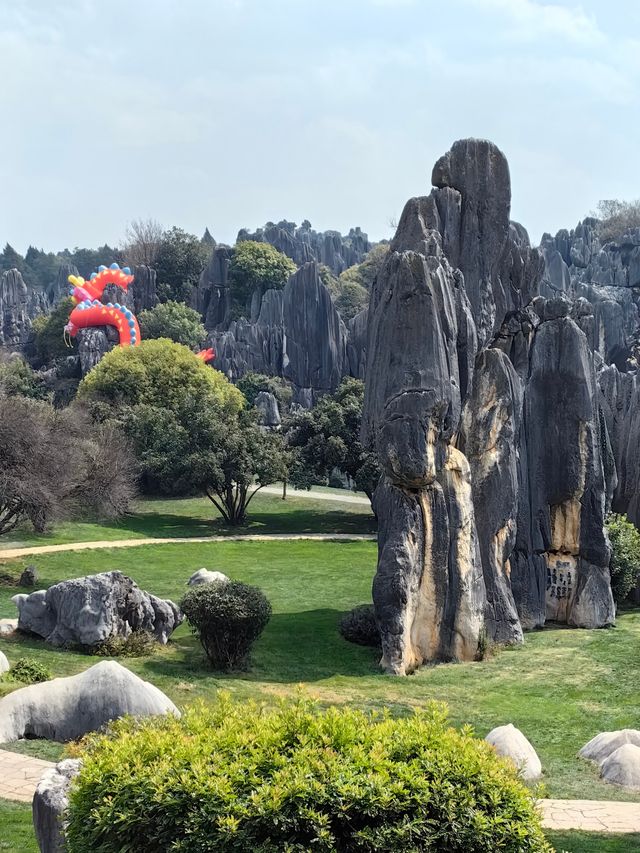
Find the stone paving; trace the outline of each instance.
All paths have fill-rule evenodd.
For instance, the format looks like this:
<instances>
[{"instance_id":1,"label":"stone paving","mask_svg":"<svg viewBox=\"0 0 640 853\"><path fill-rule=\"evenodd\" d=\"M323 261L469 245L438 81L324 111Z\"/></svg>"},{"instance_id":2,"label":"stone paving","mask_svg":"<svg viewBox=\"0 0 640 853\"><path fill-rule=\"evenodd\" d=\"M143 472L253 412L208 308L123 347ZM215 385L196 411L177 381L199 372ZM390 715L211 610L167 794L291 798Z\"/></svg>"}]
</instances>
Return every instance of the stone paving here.
<instances>
[{"instance_id":1,"label":"stone paving","mask_svg":"<svg viewBox=\"0 0 640 853\"><path fill-rule=\"evenodd\" d=\"M7 751L0 749L0 798L25 802L31 802L38 782L46 769L54 765L50 762L28 756Z\"/></svg>"}]
</instances>

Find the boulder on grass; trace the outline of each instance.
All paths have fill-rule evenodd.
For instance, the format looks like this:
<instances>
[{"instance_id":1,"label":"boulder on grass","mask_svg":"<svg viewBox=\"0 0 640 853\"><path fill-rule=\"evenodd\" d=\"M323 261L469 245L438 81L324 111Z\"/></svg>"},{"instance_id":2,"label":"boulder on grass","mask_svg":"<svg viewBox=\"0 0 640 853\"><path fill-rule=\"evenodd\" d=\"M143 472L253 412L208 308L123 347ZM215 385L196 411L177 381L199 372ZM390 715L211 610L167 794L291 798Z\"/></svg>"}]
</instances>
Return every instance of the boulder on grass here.
<instances>
[{"instance_id":1,"label":"boulder on grass","mask_svg":"<svg viewBox=\"0 0 640 853\"><path fill-rule=\"evenodd\" d=\"M67 759L46 770L39 782L33 798L32 809L33 823L36 837L41 853L61 853L65 850L64 833L64 813L68 805L68 792L72 778L79 772L81 763L80 759Z\"/></svg>"},{"instance_id":2,"label":"boulder on grass","mask_svg":"<svg viewBox=\"0 0 640 853\"><path fill-rule=\"evenodd\" d=\"M9 671L10 667L9 661L4 653L0 650L0 674L2 674Z\"/></svg>"},{"instance_id":3,"label":"boulder on grass","mask_svg":"<svg viewBox=\"0 0 640 853\"><path fill-rule=\"evenodd\" d=\"M640 792L640 746L631 743L627 743L619 747L604 760L601 765L601 778L607 782L635 790Z\"/></svg>"},{"instance_id":4,"label":"boulder on grass","mask_svg":"<svg viewBox=\"0 0 640 853\"><path fill-rule=\"evenodd\" d=\"M221 572L209 570L205 568L202 568L192 574L187 583L188 586L196 585L213 582L224 582L229 581L228 576Z\"/></svg>"},{"instance_id":5,"label":"boulder on grass","mask_svg":"<svg viewBox=\"0 0 640 853\"><path fill-rule=\"evenodd\" d=\"M114 661L102 661L77 675L34 684L17 690L0 699L0 743L14 741L28 736L65 742L77 739L88 732L100 730L105 724L124 715L145 716L172 713L179 716L178 708L157 688Z\"/></svg>"},{"instance_id":6,"label":"boulder on grass","mask_svg":"<svg viewBox=\"0 0 640 853\"><path fill-rule=\"evenodd\" d=\"M640 730L632 729L624 729L616 731L600 733L590 740L578 753L579 757L596 762L600 765L620 747L626 744L631 744L640 747Z\"/></svg>"},{"instance_id":7,"label":"boulder on grass","mask_svg":"<svg viewBox=\"0 0 640 853\"><path fill-rule=\"evenodd\" d=\"M498 754L511 759L518 769L522 779L528 782L538 780L542 774L542 768L540 760L532 745L520 730L511 724L507 724L493 729L484 739L492 745Z\"/></svg>"},{"instance_id":8,"label":"boulder on grass","mask_svg":"<svg viewBox=\"0 0 640 853\"><path fill-rule=\"evenodd\" d=\"M38 575L36 567L30 564L21 574L18 585L22 587L34 587L38 579Z\"/></svg>"},{"instance_id":9,"label":"boulder on grass","mask_svg":"<svg viewBox=\"0 0 640 853\"><path fill-rule=\"evenodd\" d=\"M111 571L61 582L52 586L47 590L40 590L29 594L19 594L12 598L19 611L18 629L43 637L49 644L57 646L78 645L92 648L114 637L126 639L133 631L145 631L155 636L158 641L164 644L183 618L177 606L171 600L163 600L140 589L134 581L119 571Z\"/></svg>"}]
</instances>

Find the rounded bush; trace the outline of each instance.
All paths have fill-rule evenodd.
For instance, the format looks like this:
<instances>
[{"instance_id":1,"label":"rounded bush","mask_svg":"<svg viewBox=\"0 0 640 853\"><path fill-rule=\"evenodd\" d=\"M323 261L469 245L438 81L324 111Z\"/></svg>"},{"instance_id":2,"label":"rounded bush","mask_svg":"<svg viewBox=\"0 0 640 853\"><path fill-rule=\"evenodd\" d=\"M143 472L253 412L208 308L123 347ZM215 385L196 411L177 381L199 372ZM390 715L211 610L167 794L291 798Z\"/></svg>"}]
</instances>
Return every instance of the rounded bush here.
<instances>
[{"instance_id":1,"label":"rounded bush","mask_svg":"<svg viewBox=\"0 0 640 853\"><path fill-rule=\"evenodd\" d=\"M614 598L617 604L623 602L636 584L640 575L640 533L632 523L624 515L610 514L606 521L606 529L612 548L610 563L611 586Z\"/></svg>"},{"instance_id":2,"label":"rounded bush","mask_svg":"<svg viewBox=\"0 0 640 853\"><path fill-rule=\"evenodd\" d=\"M19 658L13 665L9 671L5 675L5 679L26 684L34 684L52 679L52 674L48 667L32 658Z\"/></svg>"},{"instance_id":3,"label":"rounded bush","mask_svg":"<svg viewBox=\"0 0 640 853\"><path fill-rule=\"evenodd\" d=\"M185 595L180 605L194 633L200 641L208 658L215 668L227 671L247 666L251 646L262 632L269 621L272 611L269 601L259 588L236 581L218 581L194 586Z\"/></svg>"},{"instance_id":4,"label":"rounded bush","mask_svg":"<svg viewBox=\"0 0 640 853\"><path fill-rule=\"evenodd\" d=\"M380 632L376 619L373 605L359 605L344 615L339 622L339 630L342 636L348 641L357 644L366 646L379 647L381 643Z\"/></svg>"},{"instance_id":5,"label":"rounded bush","mask_svg":"<svg viewBox=\"0 0 640 853\"><path fill-rule=\"evenodd\" d=\"M224 695L215 706L190 708L179 721L170 715L154 720L121 720L105 735L94 735L86 742L82 768L71 789L67 834L69 853L91 850L112 853L127 850L150 853L162 850L190 853L245 851L276 853L299 851L440 851L450 853L549 853L532 794L518 778L512 763L498 757L489 744L448 726L443 706L434 704L401 720L339 706L325 711L302 699L271 710L253 703L234 703Z\"/></svg>"}]
</instances>

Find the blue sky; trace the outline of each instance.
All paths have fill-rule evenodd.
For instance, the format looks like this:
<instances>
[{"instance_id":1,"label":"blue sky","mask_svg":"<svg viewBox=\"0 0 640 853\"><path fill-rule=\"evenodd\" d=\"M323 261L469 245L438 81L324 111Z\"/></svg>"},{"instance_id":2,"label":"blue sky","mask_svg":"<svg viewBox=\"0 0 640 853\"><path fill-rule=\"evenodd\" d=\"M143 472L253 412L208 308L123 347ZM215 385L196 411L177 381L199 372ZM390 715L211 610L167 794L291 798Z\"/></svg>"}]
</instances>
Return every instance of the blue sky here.
<instances>
[{"instance_id":1,"label":"blue sky","mask_svg":"<svg viewBox=\"0 0 640 853\"><path fill-rule=\"evenodd\" d=\"M640 0L385 0L0 0L0 238L24 252L29 243L48 249L119 242L130 219L150 217L201 234L207 225L218 241L233 241L239 227L254 227L268 220L308 218L318 229L361 226L375 239L388 236L408 197L429 192L432 164L456 139L467 136L488 137L500 146L510 161L513 194L512 217L524 223L536 243L543 231L573 226L603 198L640 197Z\"/></svg>"}]
</instances>

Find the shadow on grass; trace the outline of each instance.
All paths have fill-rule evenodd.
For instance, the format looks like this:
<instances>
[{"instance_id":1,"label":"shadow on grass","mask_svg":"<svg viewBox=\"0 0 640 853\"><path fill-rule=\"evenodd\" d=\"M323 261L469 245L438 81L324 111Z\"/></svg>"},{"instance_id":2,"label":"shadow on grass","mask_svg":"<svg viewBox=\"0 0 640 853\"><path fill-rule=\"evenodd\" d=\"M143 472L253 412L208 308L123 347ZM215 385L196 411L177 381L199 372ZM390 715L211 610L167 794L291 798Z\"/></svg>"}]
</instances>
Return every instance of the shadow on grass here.
<instances>
[{"instance_id":1,"label":"shadow on grass","mask_svg":"<svg viewBox=\"0 0 640 853\"><path fill-rule=\"evenodd\" d=\"M345 611L330 609L319 609L296 613L274 614L260 639L254 648L250 670L223 674L209 666L197 641L181 638L173 655L167 658L154 657L146 660L143 666L146 672L169 678L215 679L222 682L234 679L285 684L320 681L337 675L348 676L370 676L379 674L378 663L380 654L378 650L349 643L338 632L338 622Z\"/></svg>"}]
</instances>

